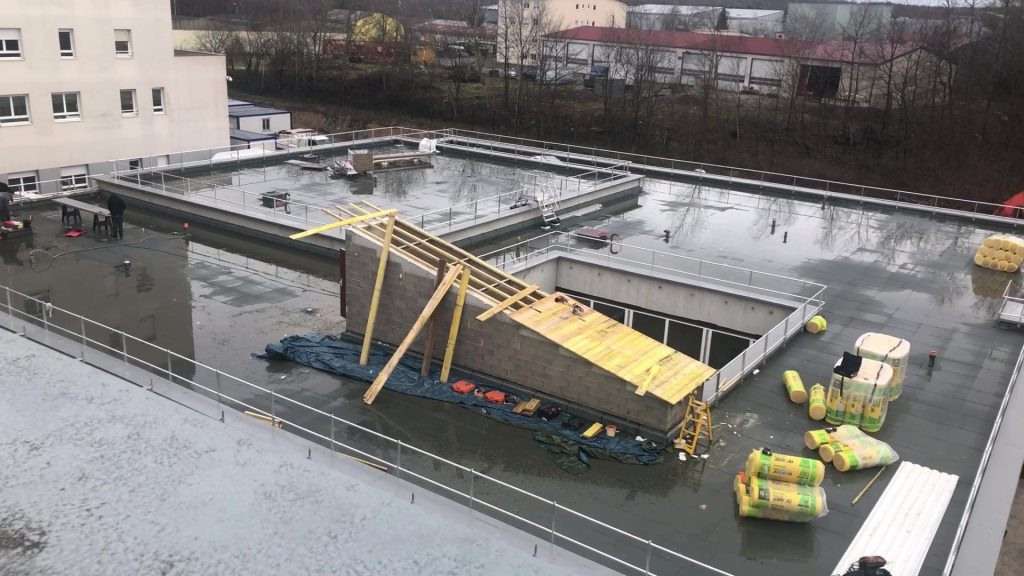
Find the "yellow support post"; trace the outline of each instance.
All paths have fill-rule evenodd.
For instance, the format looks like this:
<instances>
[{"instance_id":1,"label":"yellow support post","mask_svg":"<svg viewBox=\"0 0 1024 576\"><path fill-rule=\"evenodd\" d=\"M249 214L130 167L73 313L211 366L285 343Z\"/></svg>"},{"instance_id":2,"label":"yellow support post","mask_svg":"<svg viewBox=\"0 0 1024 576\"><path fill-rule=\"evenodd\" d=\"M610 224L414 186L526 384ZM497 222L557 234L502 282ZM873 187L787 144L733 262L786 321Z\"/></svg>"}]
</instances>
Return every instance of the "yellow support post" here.
<instances>
[{"instance_id":1,"label":"yellow support post","mask_svg":"<svg viewBox=\"0 0 1024 576\"><path fill-rule=\"evenodd\" d=\"M451 268L433 294L407 335L386 365L378 375L371 386L364 395L363 399L365 404L372 404L379 392L383 387L387 380L417 336L439 305L444 296L464 267L460 264Z\"/></svg>"},{"instance_id":2,"label":"yellow support post","mask_svg":"<svg viewBox=\"0 0 1024 576\"><path fill-rule=\"evenodd\" d=\"M381 252L374 288L372 295L369 312L359 363L362 367L367 364L378 307L392 238L396 216L393 211L389 216Z\"/></svg>"},{"instance_id":3,"label":"yellow support post","mask_svg":"<svg viewBox=\"0 0 1024 576\"><path fill-rule=\"evenodd\" d=\"M491 308L475 317L480 321L485 321L496 315L506 308L521 300L539 289L539 285L530 285Z\"/></svg>"},{"instance_id":4,"label":"yellow support post","mask_svg":"<svg viewBox=\"0 0 1024 576\"><path fill-rule=\"evenodd\" d=\"M471 269L467 267L463 271L455 306L444 358L440 375L440 383L447 383L452 361L466 296L470 282Z\"/></svg>"},{"instance_id":5,"label":"yellow support post","mask_svg":"<svg viewBox=\"0 0 1024 576\"><path fill-rule=\"evenodd\" d=\"M393 217L397 211L393 209L390 209L351 218L328 224L291 235L289 238L294 240L303 238L345 226L385 216L389 216Z\"/></svg>"}]
</instances>

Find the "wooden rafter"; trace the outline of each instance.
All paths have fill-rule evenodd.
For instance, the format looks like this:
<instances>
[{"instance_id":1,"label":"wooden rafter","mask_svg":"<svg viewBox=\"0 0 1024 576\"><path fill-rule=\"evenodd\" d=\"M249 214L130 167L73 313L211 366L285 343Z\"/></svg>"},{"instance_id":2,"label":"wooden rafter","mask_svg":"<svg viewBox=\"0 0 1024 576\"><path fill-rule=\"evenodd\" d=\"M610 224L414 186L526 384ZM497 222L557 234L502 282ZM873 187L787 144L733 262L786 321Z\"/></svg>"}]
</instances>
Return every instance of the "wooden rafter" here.
<instances>
[{"instance_id":1,"label":"wooden rafter","mask_svg":"<svg viewBox=\"0 0 1024 576\"><path fill-rule=\"evenodd\" d=\"M480 321L485 321L496 315L505 309L526 297L539 289L539 285L530 285L504 300L491 308L480 314L476 318Z\"/></svg>"},{"instance_id":2,"label":"wooden rafter","mask_svg":"<svg viewBox=\"0 0 1024 576\"><path fill-rule=\"evenodd\" d=\"M445 353L440 375L440 382L447 383L453 358L458 333L465 301L466 295L470 281L471 270L467 267L463 272L454 310Z\"/></svg>"},{"instance_id":3,"label":"wooden rafter","mask_svg":"<svg viewBox=\"0 0 1024 576\"><path fill-rule=\"evenodd\" d=\"M368 357L372 341L372 337L375 325L377 311L383 286L383 283L396 216L393 211L388 217L387 227L384 238L372 295L367 323L359 362L362 367L368 363Z\"/></svg>"},{"instance_id":4,"label":"wooden rafter","mask_svg":"<svg viewBox=\"0 0 1024 576\"><path fill-rule=\"evenodd\" d=\"M405 338L364 395L363 399L366 404L372 404L378 394L408 349L431 316L436 310L444 296L462 271L464 267L460 264L452 267L444 277L441 284L435 291Z\"/></svg>"}]
</instances>

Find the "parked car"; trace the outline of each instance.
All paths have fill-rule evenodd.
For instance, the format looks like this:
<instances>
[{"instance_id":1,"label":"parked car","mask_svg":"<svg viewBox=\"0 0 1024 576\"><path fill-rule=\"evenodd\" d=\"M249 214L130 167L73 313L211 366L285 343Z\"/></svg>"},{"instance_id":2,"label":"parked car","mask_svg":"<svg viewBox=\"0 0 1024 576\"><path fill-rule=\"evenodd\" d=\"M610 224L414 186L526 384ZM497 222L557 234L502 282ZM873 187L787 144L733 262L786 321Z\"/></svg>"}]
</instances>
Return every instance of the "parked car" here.
<instances>
[{"instance_id":1,"label":"parked car","mask_svg":"<svg viewBox=\"0 0 1024 576\"><path fill-rule=\"evenodd\" d=\"M547 70L539 79L539 84L552 85L565 85L575 83L575 73L563 70Z\"/></svg>"}]
</instances>

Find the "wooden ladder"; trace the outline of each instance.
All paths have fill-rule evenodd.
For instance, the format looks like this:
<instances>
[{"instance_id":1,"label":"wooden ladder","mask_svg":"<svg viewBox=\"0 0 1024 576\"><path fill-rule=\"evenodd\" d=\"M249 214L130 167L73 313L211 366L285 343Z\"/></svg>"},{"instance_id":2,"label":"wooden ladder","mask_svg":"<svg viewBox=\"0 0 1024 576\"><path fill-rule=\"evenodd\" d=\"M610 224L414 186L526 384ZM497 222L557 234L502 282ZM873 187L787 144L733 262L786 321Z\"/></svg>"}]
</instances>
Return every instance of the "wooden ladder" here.
<instances>
[{"instance_id":1,"label":"wooden ladder","mask_svg":"<svg viewBox=\"0 0 1024 576\"><path fill-rule=\"evenodd\" d=\"M707 437L708 443L706 450L710 450L713 440L713 430L710 407L707 403L696 399L692 395L688 398L688 403L678 437L674 442L675 447L693 456L697 448L701 435ZM693 427L689 428L692 422Z\"/></svg>"}]
</instances>

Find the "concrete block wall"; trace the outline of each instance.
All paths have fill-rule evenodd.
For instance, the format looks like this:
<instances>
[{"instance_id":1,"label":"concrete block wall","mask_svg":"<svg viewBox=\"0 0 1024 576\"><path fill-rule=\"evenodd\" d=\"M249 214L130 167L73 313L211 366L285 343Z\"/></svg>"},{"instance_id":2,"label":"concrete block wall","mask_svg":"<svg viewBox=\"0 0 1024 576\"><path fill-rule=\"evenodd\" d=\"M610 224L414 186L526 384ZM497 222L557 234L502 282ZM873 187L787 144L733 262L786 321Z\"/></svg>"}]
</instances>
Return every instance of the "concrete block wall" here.
<instances>
[{"instance_id":1,"label":"concrete block wall","mask_svg":"<svg viewBox=\"0 0 1024 576\"><path fill-rule=\"evenodd\" d=\"M639 396L634 393L634 386L512 321L500 314L485 322L476 321L476 316L491 306L470 294L464 308L454 359L456 365L583 408L587 411L607 415L609 422L639 425L667 434L681 422L685 405L672 406L651 395ZM373 339L395 345L402 341L433 292L434 274L391 254L387 266ZM365 331L380 250L378 246L354 234L349 234L346 258L348 311L347 330L359 334ZM434 358L439 362L443 355L456 295L453 287L437 311L438 327ZM427 330L423 329L412 348L421 354Z\"/></svg>"}]
</instances>

